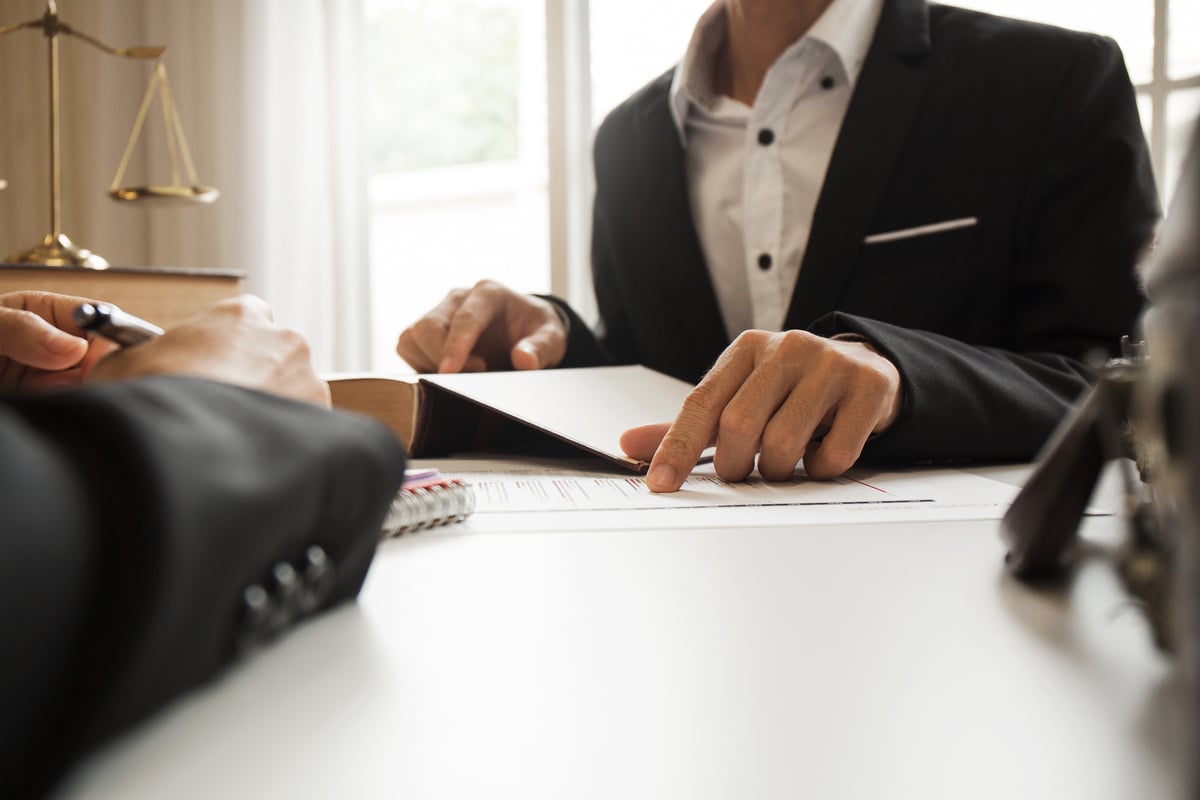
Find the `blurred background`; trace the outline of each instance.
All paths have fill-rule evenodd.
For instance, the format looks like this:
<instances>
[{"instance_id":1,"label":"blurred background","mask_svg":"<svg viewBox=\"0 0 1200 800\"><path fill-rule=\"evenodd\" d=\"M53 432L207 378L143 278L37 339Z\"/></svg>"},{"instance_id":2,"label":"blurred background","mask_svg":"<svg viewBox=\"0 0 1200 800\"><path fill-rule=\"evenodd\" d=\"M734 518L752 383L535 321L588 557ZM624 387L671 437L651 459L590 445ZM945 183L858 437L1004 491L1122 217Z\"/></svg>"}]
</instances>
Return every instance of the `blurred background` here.
<instances>
[{"instance_id":1,"label":"blurred background","mask_svg":"<svg viewBox=\"0 0 1200 800\"><path fill-rule=\"evenodd\" d=\"M310 337L318 369L404 369L392 350L399 331L453 288L490 276L524 291L555 291L589 314L588 245L592 181L589 145L595 128L614 105L680 60L706 0L158 0L59 0L62 20L112 45L166 44L170 82L201 182L221 188L222 198L211 207L155 208L114 204L105 198L152 70L148 63L113 58L73 40L62 44L64 232L117 264L227 268L247 271L248 289L268 298L280 319ZM1038 0L962 0L958 5L1106 34L1117 40L1125 54L1164 199L1177 181L1188 130L1200 111L1200 0L1096 0L1086 3ZM0 174L10 185L0 196L0 253L8 254L38 241L47 228L47 44L35 30L0 37ZM127 177L152 182L167 162L162 137L154 138L150 121ZM45 0L0 0L0 26L41 16Z\"/></svg>"}]
</instances>

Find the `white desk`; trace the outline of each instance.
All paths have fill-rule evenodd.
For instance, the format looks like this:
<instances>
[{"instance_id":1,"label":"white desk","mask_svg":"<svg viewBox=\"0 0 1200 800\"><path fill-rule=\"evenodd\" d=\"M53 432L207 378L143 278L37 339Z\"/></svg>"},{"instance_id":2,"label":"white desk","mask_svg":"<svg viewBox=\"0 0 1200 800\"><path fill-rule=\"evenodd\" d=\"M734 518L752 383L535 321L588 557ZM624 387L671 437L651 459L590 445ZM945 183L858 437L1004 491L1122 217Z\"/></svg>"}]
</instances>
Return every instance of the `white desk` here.
<instances>
[{"instance_id":1,"label":"white desk","mask_svg":"<svg viewBox=\"0 0 1200 800\"><path fill-rule=\"evenodd\" d=\"M357 798L958 798L1148 799L1179 796L1184 755L1175 728L1181 692L1106 563L1094 559L1062 594L1035 592L1005 576L995 521L823 528L469 535L430 533L384 544L359 602L306 625L208 688L178 703L82 766L61 793L64 798L352 797ZM1113 537L1122 522L1104 517L1087 522L1088 536Z\"/></svg>"}]
</instances>

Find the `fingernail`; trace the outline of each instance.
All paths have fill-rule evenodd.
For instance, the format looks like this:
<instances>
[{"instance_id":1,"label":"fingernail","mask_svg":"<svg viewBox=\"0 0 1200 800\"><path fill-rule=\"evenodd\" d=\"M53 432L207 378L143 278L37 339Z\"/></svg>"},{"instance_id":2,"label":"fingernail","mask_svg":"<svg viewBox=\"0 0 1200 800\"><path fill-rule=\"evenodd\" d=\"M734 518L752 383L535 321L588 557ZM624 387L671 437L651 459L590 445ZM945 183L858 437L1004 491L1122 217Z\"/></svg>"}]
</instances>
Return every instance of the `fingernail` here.
<instances>
[{"instance_id":1,"label":"fingernail","mask_svg":"<svg viewBox=\"0 0 1200 800\"><path fill-rule=\"evenodd\" d=\"M660 490L668 487L673 490L676 486L676 473L675 469L668 465L662 464L651 466L647 476L647 484L653 490Z\"/></svg>"},{"instance_id":2,"label":"fingernail","mask_svg":"<svg viewBox=\"0 0 1200 800\"><path fill-rule=\"evenodd\" d=\"M527 341L521 341L516 345L517 349L528 354L533 357L535 364L540 365L540 359L538 351L534 345Z\"/></svg>"}]
</instances>

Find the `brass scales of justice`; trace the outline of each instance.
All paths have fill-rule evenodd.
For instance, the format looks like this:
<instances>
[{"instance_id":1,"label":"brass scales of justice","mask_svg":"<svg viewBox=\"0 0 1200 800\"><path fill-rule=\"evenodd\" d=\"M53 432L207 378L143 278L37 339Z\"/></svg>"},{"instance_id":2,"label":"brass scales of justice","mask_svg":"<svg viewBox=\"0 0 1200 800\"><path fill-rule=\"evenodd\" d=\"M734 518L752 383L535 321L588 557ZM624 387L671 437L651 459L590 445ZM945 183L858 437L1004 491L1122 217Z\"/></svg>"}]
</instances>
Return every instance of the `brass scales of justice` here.
<instances>
[{"instance_id":1,"label":"brass scales of justice","mask_svg":"<svg viewBox=\"0 0 1200 800\"><path fill-rule=\"evenodd\" d=\"M50 266L72 266L102 269L109 267L106 259L74 243L62 232L61 215L60 114L59 36L73 36L109 54L122 58L156 61L151 77L108 194L116 202L170 202L211 203L220 195L217 189L199 183L168 81L164 62L165 46L142 46L114 48L70 26L59 18L55 0L47 0L46 11L41 17L30 21L0 27L0 36L26 29L40 29L48 40L50 139L50 230L40 244L4 259L9 262ZM122 187L121 182L156 94L160 99L171 178L170 184ZM189 183L182 182L181 161ZM6 187L7 182L0 178L0 191Z\"/></svg>"}]
</instances>

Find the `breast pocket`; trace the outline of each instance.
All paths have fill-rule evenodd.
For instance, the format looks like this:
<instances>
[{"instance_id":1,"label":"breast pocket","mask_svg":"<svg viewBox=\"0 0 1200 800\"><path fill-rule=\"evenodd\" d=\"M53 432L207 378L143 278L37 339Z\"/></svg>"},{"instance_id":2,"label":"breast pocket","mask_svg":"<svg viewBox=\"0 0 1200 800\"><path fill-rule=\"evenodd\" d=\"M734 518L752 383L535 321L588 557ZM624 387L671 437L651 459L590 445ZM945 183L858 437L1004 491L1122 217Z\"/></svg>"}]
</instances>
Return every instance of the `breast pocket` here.
<instances>
[{"instance_id":1,"label":"breast pocket","mask_svg":"<svg viewBox=\"0 0 1200 800\"><path fill-rule=\"evenodd\" d=\"M862 264L867 265L893 266L898 269L948 261L968 257L974 253L979 239L980 225L975 217L965 217L952 220L870 234L864 240L862 248Z\"/></svg>"},{"instance_id":2,"label":"breast pocket","mask_svg":"<svg viewBox=\"0 0 1200 800\"><path fill-rule=\"evenodd\" d=\"M864 242L859 251L859 255L843 304L845 310L909 327L958 335L971 326L970 317L978 310L981 293L989 282L983 277L991 260L981 250L982 239L978 224L916 235Z\"/></svg>"}]
</instances>

